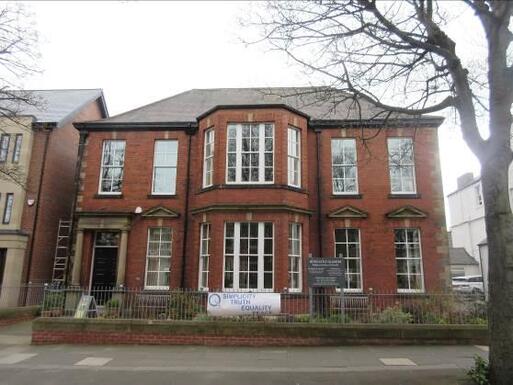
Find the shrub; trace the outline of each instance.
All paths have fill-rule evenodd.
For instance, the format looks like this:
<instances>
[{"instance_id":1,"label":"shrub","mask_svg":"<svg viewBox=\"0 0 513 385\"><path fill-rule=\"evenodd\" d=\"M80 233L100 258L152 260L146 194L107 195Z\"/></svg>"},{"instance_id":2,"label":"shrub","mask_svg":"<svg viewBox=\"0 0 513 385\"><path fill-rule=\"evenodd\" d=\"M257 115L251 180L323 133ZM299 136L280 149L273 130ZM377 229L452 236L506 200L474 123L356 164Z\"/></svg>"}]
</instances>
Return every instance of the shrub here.
<instances>
[{"instance_id":1,"label":"shrub","mask_svg":"<svg viewBox=\"0 0 513 385\"><path fill-rule=\"evenodd\" d=\"M373 321L380 323L403 324L412 323L413 319L412 314L402 311L401 307L388 307L380 313L374 314Z\"/></svg>"},{"instance_id":2,"label":"shrub","mask_svg":"<svg viewBox=\"0 0 513 385\"><path fill-rule=\"evenodd\" d=\"M476 355L474 359L475 360L474 365L468 372L467 374L473 382L477 385L490 385L489 378L489 366L488 362L479 356Z\"/></svg>"},{"instance_id":3,"label":"shrub","mask_svg":"<svg viewBox=\"0 0 513 385\"><path fill-rule=\"evenodd\" d=\"M60 291L47 291L45 294L44 298L43 307L44 310L56 309L60 309L64 307L64 303L65 299L64 293Z\"/></svg>"},{"instance_id":4,"label":"shrub","mask_svg":"<svg viewBox=\"0 0 513 385\"><path fill-rule=\"evenodd\" d=\"M187 293L172 293L169 301L168 310L168 319L183 320L191 320L201 312L201 307L198 299L196 295Z\"/></svg>"}]
</instances>

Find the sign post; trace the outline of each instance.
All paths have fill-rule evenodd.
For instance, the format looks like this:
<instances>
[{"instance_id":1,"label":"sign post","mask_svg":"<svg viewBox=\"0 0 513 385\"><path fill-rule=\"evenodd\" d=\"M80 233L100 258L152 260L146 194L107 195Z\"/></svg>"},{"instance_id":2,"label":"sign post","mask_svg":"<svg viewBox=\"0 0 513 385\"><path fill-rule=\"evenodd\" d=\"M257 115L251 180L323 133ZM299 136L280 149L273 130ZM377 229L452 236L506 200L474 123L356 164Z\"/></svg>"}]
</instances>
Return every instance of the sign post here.
<instances>
[{"instance_id":1,"label":"sign post","mask_svg":"<svg viewBox=\"0 0 513 385\"><path fill-rule=\"evenodd\" d=\"M345 261L340 254L340 258L308 258L307 273L308 271L308 280L310 300L310 315L313 316L313 305L312 303L313 287L340 287L341 289L340 297L341 305L341 311L343 316L345 309L344 297L345 277Z\"/></svg>"}]
</instances>

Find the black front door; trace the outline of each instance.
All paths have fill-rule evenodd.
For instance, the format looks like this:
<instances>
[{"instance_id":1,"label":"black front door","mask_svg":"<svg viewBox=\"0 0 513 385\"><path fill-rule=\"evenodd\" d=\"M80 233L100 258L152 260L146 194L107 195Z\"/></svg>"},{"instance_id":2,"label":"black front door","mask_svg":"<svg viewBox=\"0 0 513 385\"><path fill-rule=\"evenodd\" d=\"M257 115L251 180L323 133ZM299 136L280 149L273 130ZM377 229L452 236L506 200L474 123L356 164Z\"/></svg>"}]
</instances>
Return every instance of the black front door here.
<instances>
[{"instance_id":1,"label":"black front door","mask_svg":"<svg viewBox=\"0 0 513 385\"><path fill-rule=\"evenodd\" d=\"M97 304L102 305L112 297L112 290L116 284L117 260L119 240L119 233L110 231L102 231L96 232L95 236L94 255L91 282L91 293L95 298Z\"/></svg>"},{"instance_id":2,"label":"black front door","mask_svg":"<svg viewBox=\"0 0 513 385\"><path fill-rule=\"evenodd\" d=\"M92 279L92 287L101 289L103 288L108 289L114 287L116 283L116 265L118 248L110 247L96 247L95 249L93 274Z\"/></svg>"}]
</instances>

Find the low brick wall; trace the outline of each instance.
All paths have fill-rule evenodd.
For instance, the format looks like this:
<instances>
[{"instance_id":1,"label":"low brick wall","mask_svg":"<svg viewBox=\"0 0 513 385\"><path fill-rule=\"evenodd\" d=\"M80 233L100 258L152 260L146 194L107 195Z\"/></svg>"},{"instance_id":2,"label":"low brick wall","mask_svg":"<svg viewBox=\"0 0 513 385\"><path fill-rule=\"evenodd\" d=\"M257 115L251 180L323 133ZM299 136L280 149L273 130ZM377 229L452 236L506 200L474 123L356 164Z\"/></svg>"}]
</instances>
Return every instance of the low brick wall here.
<instances>
[{"instance_id":1,"label":"low brick wall","mask_svg":"<svg viewBox=\"0 0 513 385\"><path fill-rule=\"evenodd\" d=\"M4 326L9 325L16 323L33 319L40 314L40 306L29 306L25 307L7 308L0 309L0 326Z\"/></svg>"},{"instance_id":2,"label":"low brick wall","mask_svg":"<svg viewBox=\"0 0 513 385\"><path fill-rule=\"evenodd\" d=\"M319 346L361 344L487 344L488 332L486 326L462 325L349 325L293 323L285 324L275 323L204 321L145 321L39 318L33 322L32 344L55 344L59 343L82 344L130 344L240 346Z\"/></svg>"}]
</instances>

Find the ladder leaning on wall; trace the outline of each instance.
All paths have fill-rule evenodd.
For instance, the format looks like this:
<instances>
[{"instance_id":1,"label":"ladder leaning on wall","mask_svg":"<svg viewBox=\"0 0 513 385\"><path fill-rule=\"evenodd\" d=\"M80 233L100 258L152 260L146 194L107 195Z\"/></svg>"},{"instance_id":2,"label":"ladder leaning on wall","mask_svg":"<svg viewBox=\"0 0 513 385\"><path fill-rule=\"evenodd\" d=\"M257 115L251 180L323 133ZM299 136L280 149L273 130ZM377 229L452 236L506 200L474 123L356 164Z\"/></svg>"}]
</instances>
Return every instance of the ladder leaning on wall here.
<instances>
[{"instance_id":1,"label":"ladder leaning on wall","mask_svg":"<svg viewBox=\"0 0 513 385\"><path fill-rule=\"evenodd\" d=\"M65 283L69 257L68 249L69 245L69 240L71 229L71 220L65 220L59 219L59 225L57 235L56 245L54 258L54 262L52 278L52 282L61 284Z\"/></svg>"}]
</instances>

